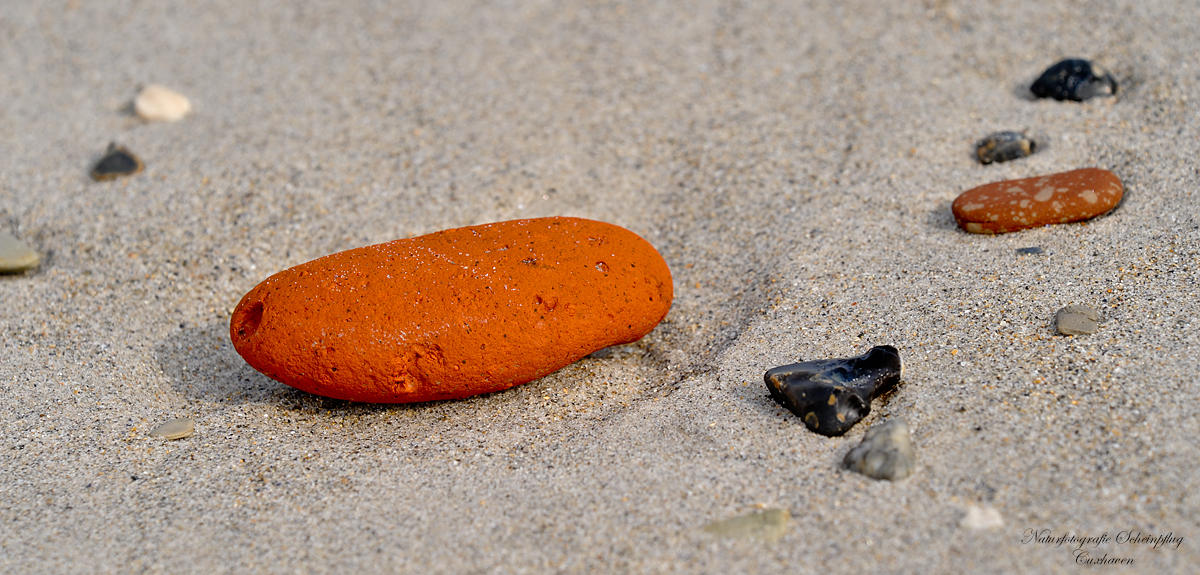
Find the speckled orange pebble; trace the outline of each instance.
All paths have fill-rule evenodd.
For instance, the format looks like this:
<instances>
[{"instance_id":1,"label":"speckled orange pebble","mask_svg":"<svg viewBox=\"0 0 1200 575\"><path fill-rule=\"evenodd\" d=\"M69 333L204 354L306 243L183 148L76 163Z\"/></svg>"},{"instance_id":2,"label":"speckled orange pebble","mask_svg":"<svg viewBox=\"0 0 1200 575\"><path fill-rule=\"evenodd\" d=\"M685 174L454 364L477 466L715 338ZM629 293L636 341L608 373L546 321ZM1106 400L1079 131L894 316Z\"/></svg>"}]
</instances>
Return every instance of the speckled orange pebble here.
<instances>
[{"instance_id":1,"label":"speckled orange pebble","mask_svg":"<svg viewBox=\"0 0 1200 575\"><path fill-rule=\"evenodd\" d=\"M1110 171L1098 168L1085 168L1045 176L997 182L977 187L962 193L952 204L952 211L960 227L969 233L996 234L1017 231L1046 225L1082 221L1104 214L1117 206L1123 195L1123 187L1117 176Z\"/></svg>"},{"instance_id":2,"label":"speckled orange pebble","mask_svg":"<svg viewBox=\"0 0 1200 575\"><path fill-rule=\"evenodd\" d=\"M404 403L458 398L500 390L537 379L604 347L636 341L652 330L667 314L673 298L672 276L664 260L648 242L632 232L610 224L577 218L551 217L465 227L346 251L307 262L269 277L244 296L231 316L230 335L237 352L255 369L283 383L317 395L360 402Z\"/></svg>"}]
</instances>

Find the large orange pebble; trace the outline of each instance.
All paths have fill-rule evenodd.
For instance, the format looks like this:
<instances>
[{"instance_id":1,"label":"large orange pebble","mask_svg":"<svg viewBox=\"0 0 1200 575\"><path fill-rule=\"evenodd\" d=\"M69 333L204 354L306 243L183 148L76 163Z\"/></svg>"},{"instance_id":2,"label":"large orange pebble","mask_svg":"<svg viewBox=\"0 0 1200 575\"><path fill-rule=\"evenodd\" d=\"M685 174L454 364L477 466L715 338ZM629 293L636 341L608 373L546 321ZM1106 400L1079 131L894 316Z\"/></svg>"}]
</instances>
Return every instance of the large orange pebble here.
<instances>
[{"instance_id":1,"label":"large orange pebble","mask_svg":"<svg viewBox=\"0 0 1200 575\"><path fill-rule=\"evenodd\" d=\"M230 335L237 352L255 369L280 382L317 395L360 402L404 403L458 398L505 389L545 376L603 347L638 341L666 316L673 298L672 278L665 261L649 243L632 232L610 224L575 218L553 217L471 226L355 249L323 257L272 275L244 296L231 317Z\"/></svg>"},{"instance_id":2,"label":"large orange pebble","mask_svg":"<svg viewBox=\"0 0 1200 575\"><path fill-rule=\"evenodd\" d=\"M1086 168L1032 178L995 182L963 192L952 204L952 211L959 225L967 232L985 234L998 234L1047 225L1087 220L1112 210L1122 198L1123 188L1119 179L1110 171L1098 168Z\"/></svg>"}]
</instances>

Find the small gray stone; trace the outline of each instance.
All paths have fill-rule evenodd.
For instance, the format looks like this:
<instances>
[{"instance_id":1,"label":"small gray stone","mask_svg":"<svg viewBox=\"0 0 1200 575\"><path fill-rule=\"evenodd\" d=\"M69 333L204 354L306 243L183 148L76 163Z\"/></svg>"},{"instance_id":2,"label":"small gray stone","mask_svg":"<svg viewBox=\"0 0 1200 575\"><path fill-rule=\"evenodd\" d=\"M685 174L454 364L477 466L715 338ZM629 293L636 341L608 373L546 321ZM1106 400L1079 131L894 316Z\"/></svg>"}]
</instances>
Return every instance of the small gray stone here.
<instances>
[{"instance_id":1,"label":"small gray stone","mask_svg":"<svg viewBox=\"0 0 1200 575\"><path fill-rule=\"evenodd\" d=\"M772 543L780 539L787 530L790 519L790 513L784 509L767 509L712 523L704 527L704 531L718 536L730 538L754 538Z\"/></svg>"},{"instance_id":2,"label":"small gray stone","mask_svg":"<svg viewBox=\"0 0 1200 575\"><path fill-rule=\"evenodd\" d=\"M1020 248L1016 249L1016 253L1023 255L1039 255L1044 253L1044 250L1040 247L1035 246L1031 247Z\"/></svg>"},{"instance_id":3,"label":"small gray stone","mask_svg":"<svg viewBox=\"0 0 1200 575\"><path fill-rule=\"evenodd\" d=\"M1029 156L1037 150L1037 144L1023 133L1010 131L992 133L976 144L976 154L980 162L985 165L995 162L1005 162Z\"/></svg>"},{"instance_id":4,"label":"small gray stone","mask_svg":"<svg viewBox=\"0 0 1200 575\"><path fill-rule=\"evenodd\" d=\"M875 479L901 480L911 475L915 467L915 454L911 443L909 426L903 420L894 419L875 426L868 430L861 443L849 452L844 459L845 466L849 469Z\"/></svg>"},{"instance_id":5,"label":"small gray stone","mask_svg":"<svg viewBox=\"0 0 1200 575\"><path fill-rule=\"evenodd\" d=\"M0 274L17 273L37 267L40 261L39 255L16 238L0 230Z\"/></svg>"},{"instance_id":6,"label":"small gray stone","mask_svg":"<svg viewBox=\"0 0 1200 575\"><path fill-rule=\"evenodd\" d=\"M150 432L150 436L161 437L170 440L182 439L192 435L194 431L194 424L192 419L187 417L171 420L159 426Z\"/></svg>"},{"instance_id":7,"label":"small gray stone","mask_svg":"<svg viewBox=\"0 0 1200 575\"><path fill-rule=\"evenodd\" d=\"M1097 330L1098 314L1095 310L1085 306L1075 305L1069 305L1059 310L1055 317L1055 326L1058 332L1063 335L1077 335L1094 334Z\"/></svg>"}]
</instances>

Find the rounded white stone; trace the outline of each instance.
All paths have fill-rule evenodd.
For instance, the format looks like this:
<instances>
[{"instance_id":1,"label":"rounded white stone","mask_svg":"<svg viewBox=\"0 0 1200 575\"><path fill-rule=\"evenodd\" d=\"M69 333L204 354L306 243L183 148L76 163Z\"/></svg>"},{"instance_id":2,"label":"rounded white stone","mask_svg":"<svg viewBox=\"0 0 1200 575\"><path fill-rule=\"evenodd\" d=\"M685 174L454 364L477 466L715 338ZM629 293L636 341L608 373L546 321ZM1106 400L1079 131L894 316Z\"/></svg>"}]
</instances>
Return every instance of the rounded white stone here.
<instances>
[{"instance_id":1,"label":"rounded white stone","mask_svg":"<svg viewBox=\"0 0 1200 575\"><path fill-rule=\"evenodd\" d=\"M150 84L144 87L135 99L134 104L135 110L138 116L147 121L176 121L184 117L191 109L190 101L183 95L162 86Z\"/></svg>"}]
</instances>

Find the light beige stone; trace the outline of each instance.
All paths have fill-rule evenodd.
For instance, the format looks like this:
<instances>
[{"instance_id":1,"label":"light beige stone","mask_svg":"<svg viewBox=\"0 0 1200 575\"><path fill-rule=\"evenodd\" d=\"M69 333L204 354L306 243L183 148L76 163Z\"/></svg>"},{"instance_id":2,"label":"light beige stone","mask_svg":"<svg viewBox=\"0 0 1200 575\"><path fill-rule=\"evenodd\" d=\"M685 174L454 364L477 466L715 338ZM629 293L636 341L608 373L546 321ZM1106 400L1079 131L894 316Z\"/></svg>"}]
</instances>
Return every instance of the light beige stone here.
<instances>
[{"instance_id":1,"label":"light beige stone","mask_svg":"<svg viewBox=\"0 0 1200 575\"><path fill-rule=\"evenodd\" d=\"M0 230L0 274L9 273L19 273L37 267L40 261L40 255L14 237Z\"/></svg>"},{"instance_id":2,"label":"light beige stone","mask_svg":"<svg viewBox=\"0 0 1200 575\"><path fill-rule=\"evenodd\" d=\"M1005 523L1000 513L994 508L990 506L983 506L969 505L964 516L960 521L960 527L970 530L982 530L1003 527Z\"/></svg>"},{"instance_id":3,"label":"light beige stone","mask_svg":"<svg viewBox=\"0 0 1200 575\"><path fill-rule=\"evenodd\" d=\"M144 87L135 99L134 104L135 110L138 116L147 121L166 121L173 122L181 119L191 111L190 101L184 96L163 86L150 84Z\"/></svg>"}]
</instances>

